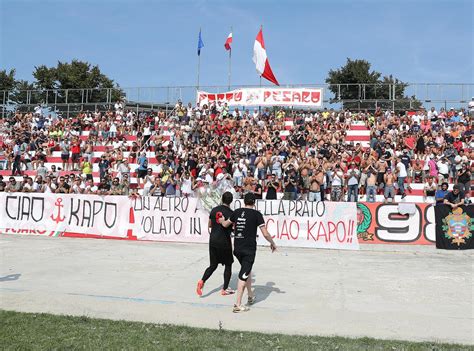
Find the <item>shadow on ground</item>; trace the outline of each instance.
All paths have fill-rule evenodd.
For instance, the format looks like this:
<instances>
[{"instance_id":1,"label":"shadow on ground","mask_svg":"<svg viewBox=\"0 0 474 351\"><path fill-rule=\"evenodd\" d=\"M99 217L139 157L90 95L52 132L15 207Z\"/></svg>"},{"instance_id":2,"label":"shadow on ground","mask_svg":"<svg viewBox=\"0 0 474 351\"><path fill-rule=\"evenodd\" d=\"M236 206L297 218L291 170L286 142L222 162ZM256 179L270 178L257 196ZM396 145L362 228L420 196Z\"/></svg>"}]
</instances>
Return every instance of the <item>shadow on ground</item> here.
<instances>
[{"instance_id":1,"label":"shadow on ground","mask_svg":"<svg viewBox=\"0 0 474 351\"><path fill-rule=\"evenodd\" d=\"M2 277L0 277L0 282L13 281L15 281L19 279L21 275L22 274L12 274Z\"/></svg>"},{"instance_id":2,"label":"shadow on ground","mask_svg":"<svg viewBox=\"0 0 474 351\"><path fill-rule=\"evenodd\" d=\"M256 302L253 304L257 304L265 300L273 293L281 294L285 294L285 291L283 291L277 287L276 287L274 282L268 282L264 285L254 285L256 280L255 281L256 275L252 273L252 289L256 296ZM231 279L229 286L236 289L238 280L238 273L233 273ZM202 299L203 298L207 297L215 293L219 293L223 286L221 285L217 287L202 295Z\"/></svg>"}]
</instances>

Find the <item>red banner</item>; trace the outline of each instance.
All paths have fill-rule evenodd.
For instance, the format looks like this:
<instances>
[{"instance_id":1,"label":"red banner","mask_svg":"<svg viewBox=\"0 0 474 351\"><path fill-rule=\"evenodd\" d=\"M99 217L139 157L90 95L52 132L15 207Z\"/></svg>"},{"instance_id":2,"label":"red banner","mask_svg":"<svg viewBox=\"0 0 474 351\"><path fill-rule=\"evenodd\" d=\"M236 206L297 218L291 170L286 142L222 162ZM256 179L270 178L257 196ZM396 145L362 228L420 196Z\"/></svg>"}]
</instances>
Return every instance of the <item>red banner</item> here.
<instances>
[{"instance_id":1,"label":"red banner","mask_svg":"<svg viewBox=\"0 0 474 351\"><path fill-rule=\"evenodd\" d=\"M359 243L370 244L402 244L425 245L433 245L436 239L435 216L433 204L414 203L416 209L414 214L400 214L398 208L398 204L366 203L358 203L357 208L358 225L357 231Z\"/></svg>"}]
</instances>

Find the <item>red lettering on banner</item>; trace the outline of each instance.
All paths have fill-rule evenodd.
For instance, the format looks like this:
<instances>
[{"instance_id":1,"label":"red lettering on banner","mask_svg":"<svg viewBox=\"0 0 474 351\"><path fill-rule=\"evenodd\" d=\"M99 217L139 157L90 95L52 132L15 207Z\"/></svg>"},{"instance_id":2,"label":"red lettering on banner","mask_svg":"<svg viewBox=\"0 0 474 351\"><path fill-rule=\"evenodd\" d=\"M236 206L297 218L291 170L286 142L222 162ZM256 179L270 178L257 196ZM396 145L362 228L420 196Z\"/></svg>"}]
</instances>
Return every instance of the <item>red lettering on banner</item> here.
<instances>
[{"instance_id":1,"label":"red lettering on banner","mask_svg":"<svg viewBox=\"0 0 474 351\"><path fill-rule=\"evenodd\" d=\"M312 92L311 95L311 102L316 103L318 103L320 100L320 92Z\"/></svg>"},{"instance_id":2,"label":"red lettering on banner","mask_svg":"<svg viewBox=\"0 0 474 351\"><path fill-rule=\"evenodd\" d=\"M198 92L197 101L201 103L206 100L210 103L221 101L222 102L226 102L230 105L242 104L243 106L256 105L263 103L267 105L275 104L278 105L303 105L301 106L321 105L322 95L322 89L316 89L308 88L270 89L261 88L259 89L243 89L220 93L216 93ZM249 98L244 98L249 95Z\"/></svg>"},{"instance_id":3,"label":"red lettering on banner","mask_svg":"<svg viewBox=\"0 0 474 351\"><path fill-rule=\"evenodd\" d=\"M269 99L271 95L271 92L267 90L265 90L263 95L264 99L264 101L267 101L268 97Z\"/></svg>"},{"instance_id":4,"label":"red lettering on banner","mask_svg":"<svg viewBox=\"0 0 474 351\"><path fill-rule=\"evenodd\" d=\"M281 100L281 92L279 91L273 91L273 98L274 102L280 102Z\"/></svg>"},{"instance_id":5,"label":"red lettering on banner","mask_svg":"<svg viewBox=\"0 0 474 351\"><path fill-rule=\"evenodd\" d=\"M46 230L25 229L19 229L9 228L5 228L5 229L4 233L8 233L21 234L34 234L41 235L46 234Z\"/></svg>"},{"instance_id":6,"label":"red lettering on banner","mask_svg":"<svg viewBox=\"0 0 474 351\"><path fill-rule=\"evenodd\" d=\"M329 241L327 235L326 230L324 226L323 222L320 222L320 224L318 230L318 234L316 240L319 240L320 237L324 237L326 242L328 242ZM321 230L322 228L322 232L325 234L321 234Z\"/></svg>"},{"instance_id":7,"label":"red lettering on banner","mask_svg":"<svg viewBox=\"0 0 474 351\"><path fill-rule=\"evenodd\" d=\"M274 223L275 222L272 218L268 218L266 221L265 228L266 226L267 231L271 232L273 231L269 230L269 224L270 222ZM277 234L275 235L271 235L272 238L278 237L278 225L277 228Z\"/></svg>"},{"instance_id":8,"label":"red lettering on banner","mask_svg":"<svg viewBox=\"0 0 474 351\"><path fill-rule=\"evenodd\" d=\"M310 102L309 97L310 97L310 93L307 91L303 91L302 94L302 102Z\"/></svg>"},{"instance_id":9,"label":"red lettering on banner","mask_svg":"<svg viewBox=\"0 0 474 351\"><path fill-rule=\"evenodd\" d=\"M332 221L328 221L328 226L327 224L328 230L328 238L330 242L331 240L331 238L332 234L336 233L336 226Z\"/></svg>"},{"instance_id":10,"label":"red lettering on banner","mask_svg":"<svg viewBox=\"0 0 474 351\"><path fill-rule=\"evenodd\" d=\"M271 233L275 232L275 228L272 230L269 229L271 222L272 226L276 223L276 230L276 234L272 235L272 238L282 239L286 238L288 241L293 240L297 240L299 236L299 223L295 220L291 220L288 224L287 220L279 221L277 220L275 223L275 220L269 217L266 221L266 226L267 230Z\"/></svg>"},{"instance_id":11,"label":"red lettering on banner","mask_svg":"<svg viewBox=\"0 0 474 351\"><path fill-rule=\"evenodd\" d=\"M339 221L337 224L337 229L336 234L337 240L341 243L345 241L346 239L346 226L344 222L343 221ZM343 231L344 235L342 239L340 239L339 234L339 226L342 225L343 229Z\"/></svg>"},{"instance_id":12,"label":"red lettering on banner","mask_svg":"<svg viewBox=\"0 0 474 351\"><path fill-rule=\"evenodd\" d=\"M352 240L354 232L354 228L355 222L351 220L349 226L349 232L347 237L347 241L348 243L352 243Z\"/></svg>"},{"instance_id":13,"label":"red lettering on banner","mask_svg":"<svg viewBox=\"0 0 474 351\"><path fill-rule=\"evenodd\" d=\"M299 224L296 220L292 220L289 227L290 229L290 235L293 240L297 240L299 236ZM296 236L293 236L293 224L297 225L296 226Z\"/></svg>"},{"instance_id":14,"label":"red lettering on banner","mask_svg":"<svg viewBox=\"0 0 474 351\"><path fill-rule=\"evenodd\" d=\"M316 239L311 231L317 224L318 223L317 221L315 222L310 226L310 222L308 219L307 224L307 240L311 239L309 238L311 237L315 242L316 240Z\"/></svg>"},{"instance_id":15,"label":"red lettering on banner","mask_svg":"<svg viewBox=\"0 0 474 351\"><path fill-rule=\"evenodd\" d=\"M301 97L299 92L295 91L294 93L293 91L292 97L292 101L294 102L299 101L297 102L301 102Z\"/></svg>"},{"instance_id":16,"label":"red lettering on banner","mask_svg":"<svg viewBox=\"0 0 474 351\"><path fill-rule=\"evenodd\" d=\"M286 220L283 220L283 222L281 232L279 239L281 239L285 236L289 241L289 236L288 229L287 225Z\"/></svg>"}]
</instances>

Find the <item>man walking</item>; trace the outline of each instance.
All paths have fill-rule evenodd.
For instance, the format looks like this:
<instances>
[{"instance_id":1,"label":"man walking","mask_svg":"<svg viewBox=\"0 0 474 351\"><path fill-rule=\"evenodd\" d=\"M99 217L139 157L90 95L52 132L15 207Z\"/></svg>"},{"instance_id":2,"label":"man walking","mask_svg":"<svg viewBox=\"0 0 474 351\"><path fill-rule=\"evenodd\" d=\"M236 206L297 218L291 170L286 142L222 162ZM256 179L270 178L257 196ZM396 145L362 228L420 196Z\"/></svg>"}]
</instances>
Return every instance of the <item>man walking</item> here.
<instances>
[{"instance_id":1,"label":"man walking","mask_svg":"<svg viewBox=\"0 0 474 351\"><path fill-rule=\"evenodd\" d=\"M224 227L228 227L232 224L235 224L234 237L234 254L241 264L241 268L239 273L239 277L237 293L237 301L233 308L234 313L244 312L249 310L248 306L243 306L241 301L244 290L247 288L248 298L248 305L252 305L255 301L255 295L251 289L251 272L255 259L257 244L257 230L259 227L263 235L270 244L272 252L276 251L276 246L271 236L265 226L263 215L258 211L253 208L256 200L254 193L247 193L244 197L244 203L245 207L235 210L231 216L226 220L223 216L218 220Z\"/></svg>"},{"instance_id":2,"label":"man walking","mask_svg":"<svg viewBox=\"0 0 474 351\"><path fill-rule=\"evenodd\" d=\"M210 265L205 271L201 280L198 281L196 292L200 296L202 296L202 290L205 283L210 277L216 269L219 263L225 265L224 276L224 284L221 290L221 295L229 295L234 293L234 291L228 287L231 277L231 269L233 261L231 237L232 228L223 227L218 221L223 217L227 218L231 217L233 212L229 207L233 200L233 195L229 192L225 192L222 196L222 204L212 209L209 218L209 228L211 228L209 245Z\"/></svg>"}]
</instances>

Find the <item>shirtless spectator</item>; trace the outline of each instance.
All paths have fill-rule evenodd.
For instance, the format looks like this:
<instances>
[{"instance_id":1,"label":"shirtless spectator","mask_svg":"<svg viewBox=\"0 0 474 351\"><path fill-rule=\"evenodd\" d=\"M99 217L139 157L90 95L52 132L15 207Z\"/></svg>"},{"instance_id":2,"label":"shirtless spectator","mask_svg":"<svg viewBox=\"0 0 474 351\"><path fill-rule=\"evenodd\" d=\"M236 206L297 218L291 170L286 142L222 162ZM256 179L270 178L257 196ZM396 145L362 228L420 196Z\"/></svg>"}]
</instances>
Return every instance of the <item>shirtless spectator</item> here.
<instances>
[{"instance_id":1,"label":"shirtless spectator","mask_svg":"<svg viewBox=\"0 0 474 351\"><path fill-rule=\"evenodd\" d=\"M25 170L38 168L44 183L45 192L55 191L59 176L78 168L78 160L72 166L65 161L55 173L46 173L40 161L49 169L53 170L50 158L53 153L66 155L67 148L79 147L73 153L93 164L95 171L102 159L100 153L104 154L109 166L99 168L99 178L106 178L109 185L114 183L108 176L117 177L127 193L131 182L142 194L142 179L136 180L137 159L141 152L154 151L155 157L147 161L143 170L150 168L163 172L166 166L173 183L161 181L164 194L193 196L193 190L203 185L203 181L196 181L199 176L210 183L215 182L221 174L230 174L235 182L234 189L241 194L245 178L256 178L247 184L247 191L254 191L272 173L277 181L293 178L295 184L282 184L286 199L318 199L315 194L319 186L321 201L327 191L334 199L355 201L354 193L365 194L371 177L375 177L377 185L383 190L387 169L391 167L399 177L400 191L412 182L424 185L423 176L443 174L441 180L455 181L458 177L467 187L469 172L460 172L466 163L466 170L471 168L474 144L474 125L467 112L441 109L437 114L420 108L411 118L407 113L379 109L375 112L325 109L321 111L273 109L241 110L221 103L206 105L179 105L179 111L157 111L136 113L125 109L122 101L117 106L108 111L81 112L67 117L18 112L8 114L5 119L6 132L0 140L0 155L4 168L14 171L17 176ZM370 126L370 147L345 140L354 121ZM272 198L281 190L270 186L267 180L261 195ZM353 162L359 173L358 185L347 173ZM82 144L80 132L88 129L89 139ZM72 188L76 180L69 173L66 183ZM88 178L97 177L90 166ZM333 176L342 171L343 181ZM140 145L148 140L148 144L140 151ZM403 170L398 163L403 163L406 173L405 180ZM28 187L27 179L19 185ZM445 161L437 163L444 155Z\"/></svg>"},{"instance_id":2,"label":"shirtless spectator","mask_svg":"<svg viewBox=\"0 0 474 351\"><path fill-rule=\"evenodd\" d=\"M386 175L388 165L385 159L381 158L376 162L375 167L377 170L377 185L379 189L379 190L383 190L385 187L385 173Z\"/></svg>"},{"instance_id":3,"label":"shirtless spectator","mask_svg":"<svg viewBox=\"0 0 474 351\"><path fill-rule=\"evenodd\" d=\"M393 174L390 168L388 168L384 176L384 185L385 183L384 192L384 197L385 201L383 202L387 203L390 198L390 202L394 202L395 198L395 188L394 184L395 184L397 180L397 175Z\"/></svg>"},{"instance_id":4,"label":"shirtless spectator","mask_svg":"<svg viewBox=\"0 0 474 351\"><path fill-rule=\"evenodd\" d=\"M366 201L369 202L375 202L376 198L377 188L376 184L377 182L377 177L374 169L372 169L368 171L367 176L367 182Z\"/></svg>"}]
</instances>

